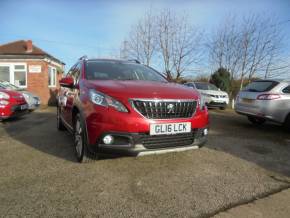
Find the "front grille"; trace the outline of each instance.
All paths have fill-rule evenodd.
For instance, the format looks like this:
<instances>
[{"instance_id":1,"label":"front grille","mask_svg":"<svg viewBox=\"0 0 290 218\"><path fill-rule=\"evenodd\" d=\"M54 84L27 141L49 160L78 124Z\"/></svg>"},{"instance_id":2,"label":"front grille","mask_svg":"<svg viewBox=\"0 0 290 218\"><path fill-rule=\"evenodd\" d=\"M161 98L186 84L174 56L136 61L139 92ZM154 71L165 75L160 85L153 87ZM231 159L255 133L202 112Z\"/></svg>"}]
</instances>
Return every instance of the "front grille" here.
<instances>
[{"instance_id":1,"label":"front grille","mask_svg":"<svg viewBox=\"0 0 290 218\"><path fill-rule=\"evenodd\" d=\"M132 100L132 106L140 113L145 117L151 119L162 119L183 118L187 118L192 117L196 110L197 105L197 101L193 100Z\"/></svg>"},{"instance_id":2,"label":"front grille","mask_svg":"<svg viewBox=\"0 0 290 218\"><path fill-rule=\"evenodd\" d=\"M154 135L156 136L145 135L141 136L140 141L146 149L156 149L172 147L176 147L187 146L191 145L194 141L196 131L194 129L193 131L189 133L185 133L172 135Z\"/></svg>"}]
</instances>

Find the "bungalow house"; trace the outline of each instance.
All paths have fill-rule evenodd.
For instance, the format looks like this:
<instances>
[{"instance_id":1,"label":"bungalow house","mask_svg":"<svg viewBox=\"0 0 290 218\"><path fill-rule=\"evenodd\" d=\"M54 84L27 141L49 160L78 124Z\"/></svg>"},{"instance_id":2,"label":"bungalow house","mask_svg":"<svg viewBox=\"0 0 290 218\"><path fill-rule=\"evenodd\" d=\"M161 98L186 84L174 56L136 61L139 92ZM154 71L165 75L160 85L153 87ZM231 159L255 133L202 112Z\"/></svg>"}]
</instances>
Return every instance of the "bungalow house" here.
<instances>
[{"instance_id":1,"label":"bungalow house","mask_svg":"<svg viewBox=\"0 0 290 218\"><path fill-rule=\"evenodd\" d=\"M56 96L59 89L59 80L62 76L64 69L64 63L41 49L34 45L31 40L21 40L1 45L0 46L0 80L9 82L17 86L33 93L39 96L43 105L54 104L56 100Z\"/></svg>"}]
</instances>

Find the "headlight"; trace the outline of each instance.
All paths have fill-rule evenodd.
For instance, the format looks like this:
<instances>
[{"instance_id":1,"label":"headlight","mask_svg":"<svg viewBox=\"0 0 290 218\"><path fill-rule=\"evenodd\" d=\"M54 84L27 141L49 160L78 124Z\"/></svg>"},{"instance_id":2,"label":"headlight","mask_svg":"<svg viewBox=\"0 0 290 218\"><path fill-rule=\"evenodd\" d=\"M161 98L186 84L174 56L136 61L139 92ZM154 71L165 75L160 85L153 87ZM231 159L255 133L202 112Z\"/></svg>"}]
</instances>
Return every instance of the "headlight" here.
<instances>
[{"instance_id":1,"label":"headlight","mask_svg":"<svg viewBox=\"0 0 290 218\"><path fill-rule=\"evenodd\" d=\"M27 101L29 99L29 95L25 93L22 93L22 94Z\"/></svg>"},{"instance_id":2,"label":"headlight","mask_svg":"<svg viewBox=\"0 0 290 218\"><path fill-rule=\"evenodd\" d=\"M94 104L106 107L110 106L115 108L117 111L122 112L128 112L127 108L120 102L115 99L100 92L98 92L94 90L90 90L89 93L90 99Z\"/></svg>"},{"instance_id":3,"label":"headlight","mask_svg":"<svg viewBox=\"0 0 290 218\"><path fill-rule=\"evenodd\" d=\"M0 105L8 105L10 103L8 101L4 100L0 100Z\"/></svg>"},{"instance_id":4,"label":"headlight","mask_svg":"<svg viewBox=\"0 0 290 218\"><path fill-rule=\"evenodd\" d=\"M7 93L3 92L0 92L0 99L9 99L10 97Z\"/></svg>"},{"instance_id":5,"label":"headlight","mask_svg":"<svg viewBox=\"0 0 290 218\"><path fill-rule=\"evenodd\" d=\"M210 94L202 93L201 97L202 96L207 97L214 97Z\"/></svg>"}]
</instances>

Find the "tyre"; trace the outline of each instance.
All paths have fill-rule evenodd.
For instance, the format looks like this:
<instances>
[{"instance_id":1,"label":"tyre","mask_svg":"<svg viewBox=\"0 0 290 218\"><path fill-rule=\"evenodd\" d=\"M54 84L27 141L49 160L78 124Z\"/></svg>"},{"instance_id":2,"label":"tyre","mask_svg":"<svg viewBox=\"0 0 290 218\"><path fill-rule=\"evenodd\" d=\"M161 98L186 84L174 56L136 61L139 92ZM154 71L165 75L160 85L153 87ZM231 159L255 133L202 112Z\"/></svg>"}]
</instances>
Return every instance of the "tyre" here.
<instances>
[{"instance_id":1,"label":"tyre","mask_svg":"<svg viewBox=\"0 0 290 218\"><path fill-rule=\"evenodd\" d=\"M266 120L262 118L250 116L248 116L248 120L252 123L256 125L260 125L264 124Z\"/></svg>"},{"instance_id":2,"label":"tyre","mask_svg":"<svg viewBox=\"0 0 290 218\"><path fill-rule=\"evenodd\" d=\"M66 128L63 123L60 117L60 109L61 108L57 107L57 128L59 131L63 131L67 129Z\"/></svg>"},{"instance_id":3,"label":"tyre","mask_svg":"<svg viewBox=\"0 0 290 218\"><path fill-rule=\"evenodd\" d=\"M81 118L80 114L78 114L75 116L74 123L74 144L76 157L79 163L85 163L90 162L97 159L96 155L91 154L88 150L87 140L86 135L86 129L84 123Z\"/></svg>"},{"instance_id":4,"label":"tyre","mask_svg":"<svg viewBox=\"0 0 290 218\"><path fill-rule=\"evenodd\" d=\"M286 118L284 123L284 127L286 131L290 132L290 113Z\"/></svg>"},{"instance_id":5,"label":"tyre","mask_svg":"<svg viewBox=\"0 0 290 218\"><path fill-rule=\"evenodd\" d=\"M226 107L220 107L220 110L226 110Z\"/></svg>"}]
</instances>

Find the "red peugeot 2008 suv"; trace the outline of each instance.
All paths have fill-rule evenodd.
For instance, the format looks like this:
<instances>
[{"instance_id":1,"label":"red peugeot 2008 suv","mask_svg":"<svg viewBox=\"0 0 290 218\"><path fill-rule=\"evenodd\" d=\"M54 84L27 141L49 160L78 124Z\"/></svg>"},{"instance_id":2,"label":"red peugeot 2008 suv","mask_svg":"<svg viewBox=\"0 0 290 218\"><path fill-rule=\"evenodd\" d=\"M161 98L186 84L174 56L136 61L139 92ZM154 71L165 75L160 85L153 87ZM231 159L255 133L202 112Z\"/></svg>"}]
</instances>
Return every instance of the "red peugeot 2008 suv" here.
<instances>
[{"instance_id":1,"label":"red peugeot 2008 suv","mask_svg":"<svg viewBox=\"0 0 290 218\"><path fill-rule=\"evenodd\" d=\"M65 77L60 80L61 90L58 98L57 125L59 130L68 129L74 136L74 144L77 158L80 163L97 158L99 154L108 153L131 155L141 155L153 153L192 149L202 146L206 141L209 121L207 108L202 104L198 93L184 86L168 82L163 76L153 69L143 65L136 61L79 58L81 59L71 68Z\"/></svg>"}]
</instances>

